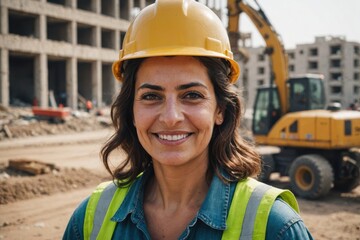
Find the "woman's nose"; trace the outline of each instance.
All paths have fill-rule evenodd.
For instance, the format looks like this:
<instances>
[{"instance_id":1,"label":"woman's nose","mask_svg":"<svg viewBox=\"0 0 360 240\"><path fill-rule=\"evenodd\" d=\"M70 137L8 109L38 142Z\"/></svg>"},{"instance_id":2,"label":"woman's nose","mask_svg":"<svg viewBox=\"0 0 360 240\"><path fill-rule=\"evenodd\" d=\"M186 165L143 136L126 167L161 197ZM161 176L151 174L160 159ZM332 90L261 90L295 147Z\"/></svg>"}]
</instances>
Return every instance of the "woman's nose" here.
<instances>
[{"instance_id":1,"label":"woman's nose","mask_svg":"<svg viewBox=\"0 0 360 240\"><path fill-rule=\"evenodd\" d=\"M173 127L174 126L179 122L183 121L184 119L183 110L180 103L179 103L175 97L169 97L171 98L167 98L161 110L161 114L160 115L159 120L164 123L169 127Z\"/></svg>"}]
</instances>

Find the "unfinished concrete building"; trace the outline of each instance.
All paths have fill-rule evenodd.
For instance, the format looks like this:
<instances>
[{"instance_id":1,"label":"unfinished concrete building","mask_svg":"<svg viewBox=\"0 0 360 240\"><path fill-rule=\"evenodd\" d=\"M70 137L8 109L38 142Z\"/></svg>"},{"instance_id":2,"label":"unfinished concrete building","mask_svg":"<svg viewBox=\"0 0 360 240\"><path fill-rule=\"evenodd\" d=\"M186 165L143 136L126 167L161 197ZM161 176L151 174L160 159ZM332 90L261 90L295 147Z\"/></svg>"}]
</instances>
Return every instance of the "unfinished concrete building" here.
<instances>
[{"instance_id":1,"label":"unfinished concrete building","mask_svg":"<svg viewBox=\"0 0 360 240\"><path fill-rule=\"evenodd\" d=\"M295 49L291 49L287 50L289 66L289 73L290 77L301 74L310 73L320 74L324 75L324 83L327 103L328 105L335 102L341 103L343 108L347 108L354 102L360 103L360 42L347 41L344 37L329 37L316 37L313 43L298 44ZM252 108L254 103L257 88L265 85L269 85L270 81L270 73L269 56L264 55L264 47L247 48L250 57L248 62L244 65L240 81L244 86L247 102L247 108Z\"/></svg>"},{"instance_id":2,"label":"unfinished concrete building","mask_svg":"<svg viewBox=\"0 0 360 240\"><path fill-rule=\"evenodd\" d=\"M4 106L20 103L31 105L49 106L49 94L52 93L58 104L62 104L76 109L84 100L92 100L97 106L110 103L115 92L119 88L111 73L111 65L116 57L130 20L133 16L134 9L144 7L151 1L139 0L128 1L112 0L101 1L96 0L3 0L1 4L1 35L0 39L1 53L1 102Z\"/></svg>"},{"instance_id":3,"label":"unfinished concrete building","mask_svg":"<svg viewBox=\"0 0 360 240\"><path fill-rule=\"evenodd\" d=\"M0 44L1 56L0 103L5 106L14 105L37 105L45 107L49 106L49 97L53 97L57 103L76 109L86 100L91 100L96 107L111 104L114 94L120 89L120 84L115 81L111 70L112 62L116 59L123 39L131 20L144 7L154 2L154 0L0 0L1 16L0 22L1 26ZM211 1L200 1L217 9L219 16L222 0L213 0Z\"/></svg>"}]
</instances>

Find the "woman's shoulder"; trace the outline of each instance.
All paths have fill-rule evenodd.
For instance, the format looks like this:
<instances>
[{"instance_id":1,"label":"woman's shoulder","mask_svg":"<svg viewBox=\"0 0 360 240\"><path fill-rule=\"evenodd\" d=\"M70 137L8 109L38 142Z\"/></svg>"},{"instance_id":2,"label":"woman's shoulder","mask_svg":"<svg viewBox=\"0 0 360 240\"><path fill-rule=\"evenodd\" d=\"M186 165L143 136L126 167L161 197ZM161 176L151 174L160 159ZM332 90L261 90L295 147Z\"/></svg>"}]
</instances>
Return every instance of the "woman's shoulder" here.
<instances>
[{"instance_id":1,"label":"woman's shoulder","mask_svg":"<svg viewBox=\"0 0 360 240\"><path fill-rule=\"evenodd\" d=\"M72 215L69 221L63 236L63 239L84 239L83 234L83 229L85 214L87 206L89 199L89 197L88 197L82 201L75 210Z\"/></svg>"},{"instance_id":2,"label":"woman's shoulder","mask_svg":"<svg viewBox=\"0 0 360 240\"><path fill-rule=\"evenodd\" d=\"M267 224L266 239L313 239L299 214L283 200L281 198L277 198L271 208Z\"/></svg>"}]
</instances>

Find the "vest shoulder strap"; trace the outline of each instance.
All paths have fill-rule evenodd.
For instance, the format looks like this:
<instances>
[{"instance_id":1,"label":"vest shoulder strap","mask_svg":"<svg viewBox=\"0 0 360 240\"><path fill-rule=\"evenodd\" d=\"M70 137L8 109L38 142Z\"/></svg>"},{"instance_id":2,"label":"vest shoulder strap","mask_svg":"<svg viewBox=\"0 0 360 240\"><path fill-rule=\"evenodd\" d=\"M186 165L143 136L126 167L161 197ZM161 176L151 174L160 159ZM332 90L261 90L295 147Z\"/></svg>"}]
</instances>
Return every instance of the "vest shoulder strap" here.
<instances>
[{"instance_id":1,"label":"vest shoulder strap","mask_svg":"<svg viewBox=\"0 0 360 240\"><path fill-rule=\"evenodd\" d=\"M295 211L299 211L298 205L294 196L290 191L276 188L257 181L251 178L247 178L237 184L230 208L227 220L227 228L223 234L222 239L265 239L267 222L271 208L276 198L280 197L290 205Z\"/></svg>"},{"instance_id":2,"label":"vest shoulder strap","mask_svg":"<svg viewBox=\"0 0 360 240\"><path fill-rule=\"evenodd\" d=\"M237 184L230 208L226 223L227 227L223 234L222 239L226 240L239 239L257 239L255 240L265 239L267 222L271 208L276 198L280 197L290 205L295 211L299 212L298 204L293 194L289 191L275 188L250 178L247 178ZM111 238L117 223L110 220L122 203L131 185L119 189L113 181L101 183L90 196L86 210L83 229L84 235L84 239L98 239L105 240Z\"/></svg>"},{"instance_id":3,"label":"vest shoulder strap","mask_svg":"<svg viewBox=\"0 0 360 240\"><path fill-rule=\"evenodd\" d=\"M84 239L88 240L89 239L93 240L97 239L106 240L111 238L116 226L116 222L110 221L111 217L115 214L117 210L120 206L124 199L130 187L131 186L127 186L119 188L113 181L110 181L99 184L90 197L87 205L85 214L83 230L84 235Z\"/></svg>"}]
</instances>

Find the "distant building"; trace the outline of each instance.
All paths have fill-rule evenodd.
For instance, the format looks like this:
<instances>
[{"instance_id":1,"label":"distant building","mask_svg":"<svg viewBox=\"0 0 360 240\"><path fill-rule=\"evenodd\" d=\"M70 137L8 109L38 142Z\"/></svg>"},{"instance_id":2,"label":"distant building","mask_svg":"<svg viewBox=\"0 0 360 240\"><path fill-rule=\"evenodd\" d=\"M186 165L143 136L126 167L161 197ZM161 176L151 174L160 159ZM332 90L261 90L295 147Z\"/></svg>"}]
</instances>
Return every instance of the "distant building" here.
<instances>
[{"instance_id":1,"label":"distant building","mask_svg":"<svg viewBox=\"0 0 360 240\"><path fill-rule=\"evenodd\" d=\"M287 50L289 66L289 76L307 73L315 73L324 75L324 83L327 100L327 104L334 102L340 102L343 108L348 108L353 102L360 102L360 42L348 42L344 37L316 37L314 43L304 44L298 44L295 49ZM248 103L246 107L252 108L255 98L256 92L256 88L263 85L269 85L270 78L269 57L263 55L264 47L258 48L248 48L250 59L244 66L244 70L240 82L243 82Z\"/></svg>"},{"instance_id":2,"label":"distant building","mask_svg":"<svg viewBox=\"0 0 360 240\"><path fill-rule=\"evenodd\" d=\"M113 61L118 58L118 52L130 22L142 8L154 2L154 0L0 0L0 103L5 106L22 104L48 106L50 97L60 104L77 109L80 104L85 105L87 100L91 100L95 107L110 104L121 85L116 82L111 69ZM199 1L210 6L220 16L224 15L221 6L222 0Z\"/></svg>"}]
</instances>

